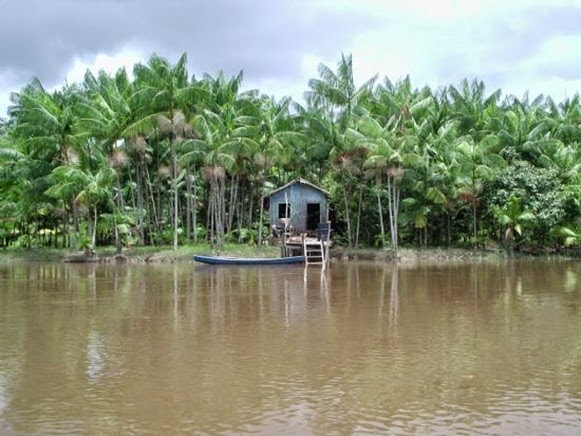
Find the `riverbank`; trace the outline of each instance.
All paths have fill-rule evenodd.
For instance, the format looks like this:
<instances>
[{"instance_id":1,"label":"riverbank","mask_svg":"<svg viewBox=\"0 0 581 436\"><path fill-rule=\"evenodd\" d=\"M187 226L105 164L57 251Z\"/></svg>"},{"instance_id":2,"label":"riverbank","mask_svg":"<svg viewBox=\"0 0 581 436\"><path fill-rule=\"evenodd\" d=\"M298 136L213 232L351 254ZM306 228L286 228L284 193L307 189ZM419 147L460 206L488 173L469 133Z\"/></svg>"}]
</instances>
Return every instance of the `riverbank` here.
<instances>
[{"instance_id":1,"label":"riverbank","mask_svg":"<svg viewBox=\"0 0 581 436\"><path fill-rule=\"evenodd\" d=\"M21 260L35 262L92 262L105 263L118 262L141 263L182 263L191 262L194 254L208 255L218 255L248 257L277 257L281 250L277 247L264 246L260 247L237 244L227 244L220 250L214 249L206 244L194 244L180 247L176 250L169 246L145 247L132 247L128 249L123 249L121 253L116 253L115 247L100 247L89 253L81 250L73 251L66 249L40 248L31 249L15 248L0 250L0 260Z\"/></svg>"},{"instance_id":2,"label":"riverbank","mask_svg":"<svg viewBox=\"0 0 581 436\"><path fill-rule=\"evenodd\" d=\"M0 261L20 260L34 262L87 262L110 263L185 263L192 262L193 255L219 255L241 257L279 257L281 248L270 246L252 246L237 244L227 244L219 250L214 249L206 244L198 244L179 247L175 252L170 246L150 247L134 247L124 250L118 255L113 247L98 248L94 253L87 253L82 251L72 252L66 249L57 249L47 248L33 249L13 248L0 250ZM385 250L369 248L351 249L344 247L334 247L330 252L332 260L357 260L387 262L396 260L402 263L438 263L498 261L509 257L505 251L499 249L477 250L457 248L401 248L397 254L392 250ZM535 255L525 254L514 254L510 257L524 257L567 258L578 257L571 253L543 253Z\"/></svg>"},{"instance_id":3,"label":"riverbank","mask_svg":"<svg viewBox=\"0 0 581 436\"><path fill-rule=\"evenodd\" d=\"M507 257L506 253L501 250L476 250L456 248L401 248L397 253L393 250L367 249L355 249L341 248L332 251L332 258L343 260L362 260L387 262L396 260L403 263L416 263L463 262L486 261L502 259Z\"/></svg>"},{"instance_id":4,"label":"riverbank","mask_svg":"<svg viewBox=\"0 0 581 436\"><path fill-rule=\"evenodd\" d=\"M497 261L511 259L548 259L558 260L577 259L581 258L581 251L572 249L558 251L554 250L544 250L540 249L515 252L509 253L501 248L478 249L456 248L402 248L396 253L392 250L364 249L353 249L341 248L332 253L333 257L344 260L397 261L408 264L475 262Z\"/></svg>"}]
</instances>

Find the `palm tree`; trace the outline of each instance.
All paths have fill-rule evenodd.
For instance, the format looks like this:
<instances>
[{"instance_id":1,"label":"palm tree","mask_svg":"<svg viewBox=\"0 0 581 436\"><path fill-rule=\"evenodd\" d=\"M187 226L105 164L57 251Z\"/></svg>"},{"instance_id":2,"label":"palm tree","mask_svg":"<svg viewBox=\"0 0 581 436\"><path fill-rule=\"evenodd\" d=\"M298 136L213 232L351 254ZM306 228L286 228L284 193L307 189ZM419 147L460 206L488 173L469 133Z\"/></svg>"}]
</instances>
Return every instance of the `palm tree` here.
<instances>
[{"instance_id":1,"label":"palm tree","mask_svg":"<svg viewBox=\"0 0 581 436\"><path fill-rule=\"evenodd\" d=\"M241 113L236 119L239 125L233 133L241 141L247 141L246 149L252 151L248 165L246 177L249 183L246 188L248 193L246 197L250 199L248 222L248 226L252 225L251 213L254 205L252 199L257 198L260 202L259 209L259 230L262 228L262 220L264 197L271 183L266 180L274 181L277 174L271 171L275 165L283 166L288 163L288 158L306 139L305 135L297 130L296 117L291 116L289 112L290 98L284 98L279 102L264 96L252 100L241 108ZM258 231L258 241L262 242L262 231Z\"/></svg>"},{"instance_id":2,"label":"palm tree","mask_svg":"<svg viewBox=\"0 0 581 436\"><path fill-rule=\"evenodd\" d=\"M196 150L202 150L204 155L200 165L202 165L202 174L209 184L209 193L207 205L207 220L208 238L218 245L222 245L224 241L224 234L226 214L225 187L226 171L234 165L234 160L231 155L224 153L220 146L225 142L226 133L224 123L214 112L206 110L203 115L197 115L192 122L198 137L188 142ZM195 150L184 154L184 159L194 158Z\"/></svg>"},{"instance_id":3,"label":"palm tree","mask_svg":"<svg viewBox=\"0 0 581 436\"><path fill-rule=\"evenodd\" d=\"M321 183L325 174L330 167L330 157L340 155L343 147L343 135L332 118L321 109L309 108L304 108L297 104L295 108L298 112L298 117L299 127L304 139L296 144L299 146L295 148L288 148L285 154L289 157L286 162L289 168L294 175L317 179Z\"/></svg>"},{"instance_id":4,"label":"palm tree","mask_svg":"<svg viewBox=\"0 0 581 436\"><path fill-rule=\"evenodd\" d=\"M446 245L450 246L452 238L452 225L455 217L465 206L459 199L462 191L463 179L462 167L457 159L457 154L454 148L454 142L451 142L446 145L438 149L437 159L431 166L433 184L426 193L426 198L430 200L432 204L443 209L446 220L446 228L445 237Z\"/></svg>"},{"instance_id":5,"label":"palm tree","mask_svg":"<svg viewBox=\"0 0 581 436\"><path fill-rule=\"evenodd\" d=\"M199 138L195 143L206 151L204 162L203 173L210 186L208 222L209 232L213 240L219 244L223 243L224 233L232 230L235 218L237 218L239 231L243 223L244 215L243 208L244 195L241 191L251 177L255 155L259 147L256 137L250 133L252 129L249 120L253 119L254 102L252 93L243 96L239 92L243 77L242 72L228 80L221 71L216 78L208 75L204 76L202 86L212 97L208 108L204 110L202 115L197 116L194 123ZM253 201L248 201L250 209Z\"/></svg>"},{"instance_id":6,"label":"palm tree","mask_svg":"<svg viewBox=\"0 0 581 436\"><path fill-rule=\"evenodd\" d=\"M548 121L553 137L560 140L563 144L570 145L577 145L581 144L581 96L577 93L572 97L567 99L560 104L557 111L554 107L554 102L551 106L550 116Z\"/></svg>"},{"instance_id":7,"label":"palm tree","mask_svg":"<svg viewBox=\"0 0 581 436\"><path fill-rule=\"evenodd\" d=\"M22 92L13 96L12 101L14 105L9 109L14 122L13 133L22 143L22 151L27 157L30 163L31 179L27 192L36 192L38 203L51 182L50 177L51 171L58 166L79 165L87 165L91 155L82 147L85 143L83 133L78 127L76 109L82 95L80 88L76 86L67 86L60 90L49 94L35 78ZM80 217L77 205L73 202L70 210L73 216L74 230L73 234L78 233Z\"/></svg>"},{"instance_id":8,"label":"palm tree","mask_svg":"<svg viewBox=\"0 0 581 436\"><path fill-rule=\"evenodd\" d=\"M198 204L198 196L199 184L198 169L202 166L206 149L206 144L198 139L194 138L184 141L180 146L179 151L181 155L179 161L180 165L184 167L186 171L185 177L186 187L186 234L188 239L192 239L194 243L198 242L197 230Z\"/></svg>"},{"instance_id":9,"label":"palm tree","mask_svg":"<svg viewBox=\"0 0 581 436\"><path fill-rule=\"evenodd\" d=\"M474 79L471 83L465 78L461 83L459 89L451 85L448 89L448 94L450 101L452 116L458 120L458 131L460 135L470 135L477 143L485 136L498 130L498 101L501 95L501 91L497 90L486 97L486 90L484 82Z\"/></svg>"},{"instance_id":10,"label":"palm tree","mask_svg":"<svg viewBox=\"0 0 581 436\"><path fill-rule=\"evenodd\" d=\"M545 166L552 166L552 161L543 144L547 139L546 134L549 130L549 125L547 115L541 104L542 96L537 97L531 104L528 100L528 94L524 99L520 100L513 96L507 98L503 113L499 118L500 124L497 134L502 144L501 154L510 161L516 158Z\"/></svg>"},{"instance_id":11,"label":"palm tree","mask_svg":"<svg viewBox=\"0 0 581 436\"><path fill-rule=\"evenodd\" d=\"M401 194L400 189L400 184L404 171L404 161L406 158L405 154L407 144L405 139L396 137L393 132L386 128L382 128L380 137L370 138L369 148L370 147L369 156L365 162L364 167L368 176L376 179L376 186L375 191L378 204L382 243L385 247L385 233L383 221L383 209L381 201L381 196L383 181L385 180L387 190L389 221L392 247L397 252L399 248L399 229L398 222L399 218Z\"/></svg>"},{"instance_id":12,"label":"palm tree","mask_svg":"<svg viewBox=\"0 0 581 436\"><path fill-rule=\"evenodd\" d=\"M122 185L123 172L128 163L128 145L133 139L127 131L137 119L136 108L129 103L134 90L125 69L119 69L113 78L101 70L96 78L89 70L85 75L84 87L87 91L87 96L79 102L77 110L79 114L78 127L84 131L86 135L109 161L107 165L115 172L115 191L113 207L115 212L110 216L117 216L125 211L125 202ZM144 245L144 219L145 215L141 177L136 177L138 189L138 207L134 207L136 226L140 244ZM117 251L121 250L120 240L116 232L116 241Z\"/></svg>"},{"instance_id":13,"label":"palm tree","mask_svg":"<svg viewBox=\"0 0 581 436\"><path fill-rule=\"evenodd\" d=\"M284 98L277 103L273 98L262 98L259 103L255 136L257 136L260 146L259 153L257 159L260 169L264 171L271 169L276 164L283 165L287 163L287 158L286 154L291 152L301 145L305 143L307 136L304 132L299 131L299 116L290 114L289 109L291 102L290 98ZM281 183L282 179L277 182Z\"/></svg>"},{"instance_id":14,"label":"palm tree","mask_svg":"<svg viewBox=\"0 0 581 436\"><path fill-rule=\"evenodd\" d=\"M400 187L405 167L407 171L418 168L428 154L426 150L422 150L419 146L426 142L420 135L425 128L419 121L427 116L429 108L434 105L434 100L428 88L421 91L412 89L410 79L407 77L393 85L386 77L382 85L376 88L372 99L369 104L371 116L375 119L376 125L367 134L375 138L376 146L372 148L369 158L365 165L373 173L380 172L380 178L386 175L387 193L391 240L393 248L397 251L399 246L399 221L401 191Z\"/></svg>"},{"instance_id":15,"label":"palm tree","mask_svg":"<svg viewBox=\"0 0 581 436\"><path fill-rule=\"evenodd\" d=\"M17 136L26 142L26 151L31 157L45 160L55 165L67 164L80 158L81 151L78 147L81 143L77 126L76 107L79 101L81 91L77 86L66 87L61 91L56 91L52 94L45 91L40 82L35 78L23 91L13 97L14 105L10 110L17 123L14 128Z\"/></svg>"},{"instance_id":16,"label":"palm tree","mask_svg":"<svg viewBox=\"0 0 581 436\"><path fill-rule=\"evenodd\" d=\"M88 225L89 247L94 248L96 244L97 223L99 214L98 209L99 203L103 202L107 204L112 197L111 192L116 178L114 170L104 162L102 155L97 169L94 173L89 169L84 170L77 165L64 165L56 168L51 172L55 182L45 193L53 198L62 200L66 203L72 204L77 211L82 204L88 208Z\"/></svg>"},{"instance_id":17,"label":"palm tree","mask_svg":"<svg viewBox=\"0 0 581 436\"><path fill-rule=\"evenodd\" d=\"M305 95L307 101L310 107L317 108L322 108L334 121L338 123L341 130L343 131L352 125L352 119L360 103L371 95L371 90L376 79L376 77L371 78L358 88L355 84L353 73L352 55L342 55L335 72L324 64L320 64L318 70L320 79L310 79L309 84L310 90Z\"/></svg>"},{"instance_id":18,"label":"palm tree","mask_svg":"<svg viewBox=\"0 0 581 436\"><path fill-rule=\"evenodd\" d=\"M26 211L30 208L26 193L27 180L29 163L26 155L19 150L17 143L9 138L7 133L2 132L0 138L0 223L0 232L2 235L3 244L9 239L9 235L17 232L17 222L25 223L29 220Z\"/></svg>"},{"instance_id":19,"label":"palm tree","mask_svg":"<svg viewBox=\"0 0 581 436\"><path fill-rule=\"evenodd\" d=\"M135 134L143 133L156 129L162 135L157 138L168 137L171 168L172 187L173 245L175 251L178 246L179 222L179 203L178 178L180 174L178 164L177 147L184 139L193 133L187 119L187 115L197 102L205 99L207 94L197 83L191 84L188 79L187 64L187 57L185 52L173 66L166 60L156 55L152 56L146 65L138 64L134 67L134 73L136 80L136 91L132 97L132 101L143 109L139 120L126 130Z\"/></svg>"},{"instance_id":20,"label":"palm tree","mask_svg":"<svg viewBox=\"0 0 581 436\"><path fill-rule=\"evenodd\" d=\"M463 182L459 194L461 198L472 206L473 242L475 247L478 242L478 224L477 213L479 201L479 196L483 187L483 182L493 177L494 173L505 166L505 162L498 153L498 138L494 135L489 135L476 144L472 136L466 136L459 138L456 142L457 159L461 169Z\"/></svg>"}]
</instances>

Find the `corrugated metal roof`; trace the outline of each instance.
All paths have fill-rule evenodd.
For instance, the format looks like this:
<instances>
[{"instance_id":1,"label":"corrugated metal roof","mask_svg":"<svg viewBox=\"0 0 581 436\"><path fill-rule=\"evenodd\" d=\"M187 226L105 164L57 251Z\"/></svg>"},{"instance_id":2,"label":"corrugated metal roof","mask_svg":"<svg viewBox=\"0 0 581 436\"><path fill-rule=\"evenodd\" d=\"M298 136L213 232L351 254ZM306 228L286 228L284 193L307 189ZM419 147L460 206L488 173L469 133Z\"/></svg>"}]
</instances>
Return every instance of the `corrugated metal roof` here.
<instances>
[{"instance_id":1,"label":"corrugated metal roof","mask_svg":"<svg viewBox=\"0 0 581 436\"><path fill-rule=\"evenodd\" d=\"M285 189L294 184L298 183L302 184L307 185L321 192L326 196L330 196L330 193L323 189L306 180L301 178L298 178L278 188L271 192L270 195L271 196Z\"/></svg>"}]
</instances>

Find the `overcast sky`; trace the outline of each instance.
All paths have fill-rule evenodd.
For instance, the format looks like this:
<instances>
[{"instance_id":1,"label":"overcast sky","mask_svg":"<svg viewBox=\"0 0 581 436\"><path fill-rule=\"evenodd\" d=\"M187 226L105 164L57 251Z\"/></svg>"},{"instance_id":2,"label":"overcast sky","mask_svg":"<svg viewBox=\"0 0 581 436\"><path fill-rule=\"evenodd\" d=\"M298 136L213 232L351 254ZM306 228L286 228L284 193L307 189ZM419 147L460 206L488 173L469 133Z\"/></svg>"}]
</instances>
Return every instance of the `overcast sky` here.
<instances>
[{"instance_id":1,"label":"overcast sky","mask_svg":"<svg viewBox=\"0 0 581 436\"><path fill-rule=\"evenodd\" d=\"M417 88L429 83L433 88L459 83L464 77L484 79L489 93L500 87L505 94L521 96L528 88L532 97L544 92L559 100L581 91L581 0L155 0L0 0L0 116L4 116L11 92L20 90L33 77L38 77L47 89L82 80L85 69L114 71L124 65L130 67L156 53L175 63L181 53L188 52L189 74L216 73L221 69L230 75L244 69L245 88L255 88L278 97L290 95L299 100L307 87L308 78L317 77L317 65L322 62L334 68L343 53L352 54L356 79L360 83L376 74L395 80L408 74Z\"/></svg>"}]
</instances>

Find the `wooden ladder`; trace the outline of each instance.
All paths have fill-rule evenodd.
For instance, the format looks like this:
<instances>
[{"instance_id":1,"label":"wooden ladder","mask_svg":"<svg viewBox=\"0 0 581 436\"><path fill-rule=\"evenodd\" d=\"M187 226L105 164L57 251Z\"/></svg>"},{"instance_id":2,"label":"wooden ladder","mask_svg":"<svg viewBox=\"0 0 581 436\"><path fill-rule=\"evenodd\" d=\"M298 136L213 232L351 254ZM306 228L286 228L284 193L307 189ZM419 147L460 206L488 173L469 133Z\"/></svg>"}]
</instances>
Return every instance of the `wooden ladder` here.
<instances>
[{"instance_id":1,"label":"wooden ladder","mask_svg":"<svg viewBox=\"0 0 581 436\"><path fill-rule=\"evenodd\" d=\"M303 241L303 248L305 259L305 264L325 264L325 253L323 243L323 241L311 242Z\"/></svg>"}]
</instances>

